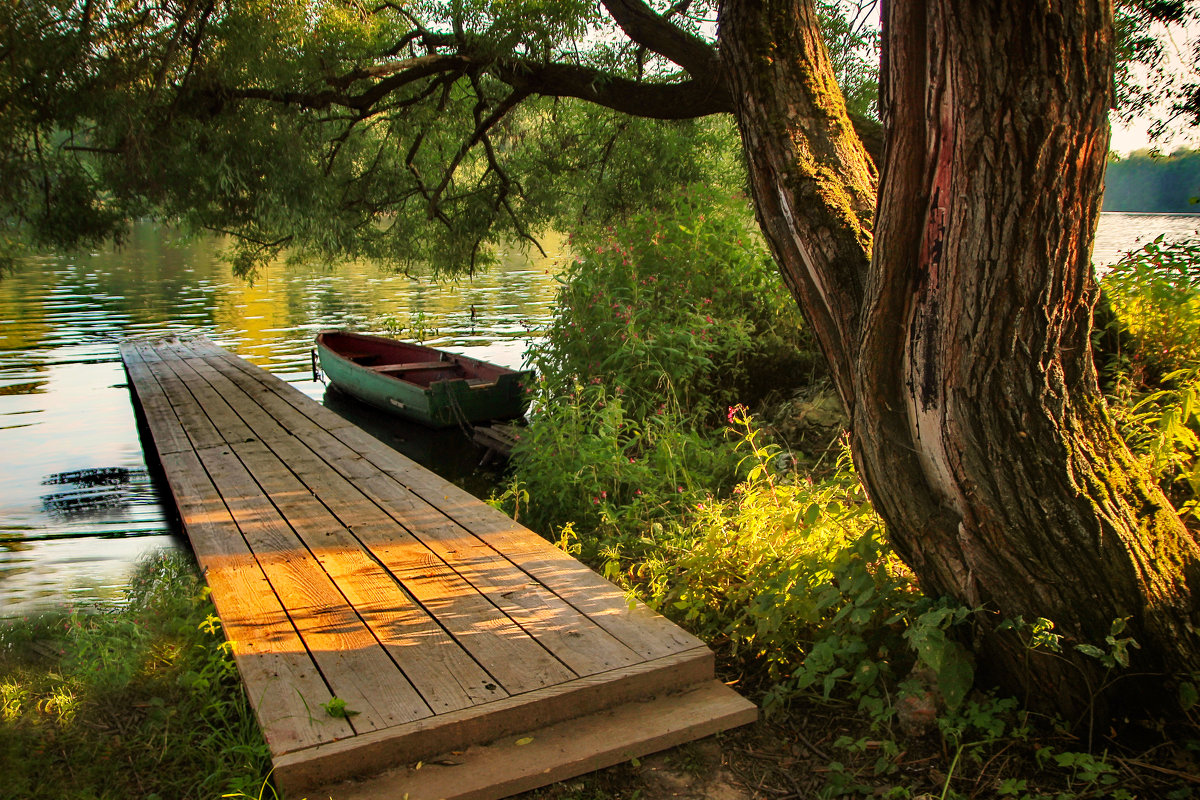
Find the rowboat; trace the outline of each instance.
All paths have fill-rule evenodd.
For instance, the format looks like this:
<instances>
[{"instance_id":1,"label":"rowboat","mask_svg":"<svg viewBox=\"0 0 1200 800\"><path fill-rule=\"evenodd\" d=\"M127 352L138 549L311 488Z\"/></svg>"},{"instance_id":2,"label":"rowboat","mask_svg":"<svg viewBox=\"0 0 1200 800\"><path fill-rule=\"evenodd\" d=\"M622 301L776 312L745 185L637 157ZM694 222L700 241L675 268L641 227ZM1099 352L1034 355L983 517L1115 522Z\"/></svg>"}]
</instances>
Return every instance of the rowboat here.
<instances>
[{"instance_id":1,"label":"rowboat","mask_svg":"<svg viewBox=\"0 0 1200 800\"><path fill-rule=\"evenodd\" d=\"M316 338L316 353L322 370L334 386L362 402L435 428L499 419L510 419L523 415L527 404L523 383L532 373L507 368L432 348L388 338L339 330L321 331Z\"/></svg>"}]
</instances>

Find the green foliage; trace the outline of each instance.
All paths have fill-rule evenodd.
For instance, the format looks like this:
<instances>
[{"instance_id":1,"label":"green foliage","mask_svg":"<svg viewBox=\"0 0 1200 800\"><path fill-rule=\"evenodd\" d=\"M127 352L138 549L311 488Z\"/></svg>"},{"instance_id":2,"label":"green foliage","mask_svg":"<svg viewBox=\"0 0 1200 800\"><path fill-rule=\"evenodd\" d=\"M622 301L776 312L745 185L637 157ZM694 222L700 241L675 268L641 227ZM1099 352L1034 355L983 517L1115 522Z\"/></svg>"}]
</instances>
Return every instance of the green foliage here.
<instances>
[{"instance_id":1,"label":"green foliage","mask_svg":"<svg viewBox=\"0 0 1200 800\"><path fill-rule=\"evenodd\" d=\"M819 0L816 5L826 46L838 83L850 112L877 118L880 40L877 16L873 16L877 3L872 0Z\"/></svg>"},{"instance_id":2,"label":"green foliage","mask_svg":"<svg viewBox=\"0 0 1200 800\"><path fill-rule=\"evenodd\" d=\"M948 709L953 712L958 710L974 683L974 668L970 657L963 645L946 634L951 627L964 621L969 613L965 608L943 604L939 604L916 617L904 635L916 653L920 662L931 671Z\"/></svg>"},{"instance_id":3,"label":"green foliage","mask_svg":"<svg viewBox=\"0 0 1200 800\"><path fill-rule=\"evenodd\" d=\"M641 213L596 235L575 237L574 246L579 256L568 269L553 322L529 357L541 376L533 391L534 419L512 454L518 483L507 494L510 509L529 525L555 535L568 524L585 535L588 556L599 552L593 531L641 531L702 501L707 494L727 492L737 482L740 457L721 433L726 409L748 392L784 387L816 359L798 349L806 342L799 317L751 226L749 210L743 199L692 189L664 211Z\"/></svg>"},{"instance_id":4,"label":"green foliage","mask_svg":"<svg viewBox=\"0 0 1200 800\"><path fill-rule=\"evenodd\" d=\"M713 644L765 690L767 707L776 708L797 692L820 688L827 696L843 687L873 697L891 679L896 652L903 651L903 612L917 599L910 580L889 552L843 444L840 457L818 477L799 471L796 455L782 449L742 403L818 376L811 344L752 226L744 199L692 189L664 211L637 214L597 234L574 237L577 258L565 276L554 321L530 358L542 376L534 389L535 414L513 453L514 481L500 501L522 521L560 540L563 546Z\"/></svg>"},{"instance_id":5,"label":"green foliage","mask_svg":"<svg viewBox=\"0 0 1200 800\"><path fill-rule=\"evenodd\" d=\"M1125 256L1102 281L1117 318L1115 322L1127 342L1127 351L1118 354L1116 367L1119 377L1111 391L1110 406L1125 440L1184 514L1195 516L1200 489L1200 243L1192 241L1168 242L1162 237Z\"/></svg>"},{"instance_id":6,"label":"green foliage","mask_svg":"<svg viewBox=\"0 0 1200 800\"><path fill-rule=\"evenodd\" d=\"M244 272L287 248L326 259L368 257L400 266L421 263L459 272L487 263L489 247L578 219L603 219L690 181L738 180L737 137L728 119L668 122L626 118L571 98L559 100L512 85L529 71L513 64L562 64L594 75L593 83L619 78L677 80L678 68L655 61L615 33L593 3L520 0L392 3L369 7L333 0L231 0L216 4L117 2L60 3L33 0L0 8L0 105L0 244L10 239L73 249L125 234L129 219L150 216L190 229L228 232L239 238L233 262ZM694 18L675 16L685 28L699 30Z\"/></svg>"},{"instance_id":7,"label":"green foliage","mask_svg":"<svg viewBox=\"0 0 1200 800\"><path fill-rule=\"evenodd\" d=\"M258 795L269 767L269 753L254 720L221 630L194 564L182 555L163 555L145 564L131 580L127 605L118 611L95 613L72 612L0 625L0 767L7 795L31 798L90 797L144 797L209 798L229 792Z\"/></svg>"},{"instance_id":8,"label":"green foliage","mask_svg":"<svg viewBox=\"0 0 1200 800\"><path fill-rule=\"evenodd\" d=\"M694 92L671 115L693 119L643 119L660 111L635 96L595 98L597 92L718 80L716 75L694 75L628 39L597 4L578 0L425 0L367 6L336 0L228 0L208 4L114 0L75 3L29 0L0 7L0 236L0 266L11 262L14 242L74 249L126 235L130 219L152 217L189 231L214 230L237 237L232 262L244 273L286 249L317 259L372 258L401 268L418 263L454 273L486 265L498 243L533 242L540 231L608 220L664 198L684 183L736 186L744 180L740 139L729 116ZM864 4L830 0L821 4L823 25L852 109L868 111L874 100L877 37ZM701 42L712 39L715 2L653 3L656 10ZM605 101L633 113L613 113Z\"/></svg>"},{"instance_id":9,"label":"green foliage","mask_svg":"<svg viewBox=\"0 0 1200 800\"><path fill-rule=\"evenodd\" d=\"M562 278L564 284L555 318L542 343L531 352L531 360L545 380L541 390L547 405L573 395L576 386L601 383L620 393L631 414L644 418L665 402L717 423L727 407L741 400L754 375L791 369L801 350L812 349L794 304L754 227L746 199L692 187L662 210L641 213L597 233L571 238L577 256ZM811 354L802 359L807 366L814 362Z\"/></svg>"},{"instance_id":10,"label":"green foliage","mask_svg":"<svg viewBox=\"0 0 1200 800\"><path fill-rule=\"evenodd\" d=\"M1200 365L1200 242L1185 240L1168 241L1161 236L1139 249L1126 254L1103 278L1103 285L1119 318L1134 340L1132 369L1151 369L1159 375Z\"/></svg>"},{"instance_id":11,"label":"green foliage","mask_svg":"<svg viewBox=\"0 0 1200 800\"><path fill-rule=\"evenodd\" d=\"M1118 0L1114 5L1114 31L1116 35L1117 57L1115 68L1116 109L1121 119L1128 122L1134 119L1148 120L1151 135L1156 138L1179 129L1181 120L1200 126L1200 40L1189 33L1200 18L1200 10L1186 0Z\"/></svg>"},{"instance_id":12,"label":"green foliage","mask_svg":"<svg viewBox=\"0 0 1200 800\"><path fill-rule=\"evenodd\" d=\"M330 717L348 719L360 713L358 710L349 709L345 700L337 697L333 697L321 706Z\"/></svg>"}]
</instances>

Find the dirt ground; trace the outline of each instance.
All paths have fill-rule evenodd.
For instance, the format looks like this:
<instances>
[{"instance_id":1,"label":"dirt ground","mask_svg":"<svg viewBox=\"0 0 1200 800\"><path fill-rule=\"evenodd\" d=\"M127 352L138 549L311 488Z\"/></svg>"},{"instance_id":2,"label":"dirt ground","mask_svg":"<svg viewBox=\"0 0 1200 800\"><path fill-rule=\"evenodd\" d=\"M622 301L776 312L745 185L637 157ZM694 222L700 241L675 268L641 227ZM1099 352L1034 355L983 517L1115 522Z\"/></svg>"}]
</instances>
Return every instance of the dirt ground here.
<instances>
[{"instance_id":1,"label":"dirt ground","mask_svg":"<svg viewBox=\"0 0 1200 800\"><path fill-rule=\"evenodd\" d=\"M1095 742L1091 750L1107 769L1094 776L1082 767L1063 768L1039 750L1057 754L1086 750L1086 743L1067 734L1001 741L990 746L957 754L934 731L918 737L898 737L896 750L873 738L868 725L848 706L812 703L758 723L527 793L521 800L805 800L809 798L874 797L901 800L943 800L947 798L1015 798L1019 800L1078 800L1108 798L1112 800L1200 800L1200 743L1161 729L1126 730ZM858 745L846 748L846 736Z\"/></svg>"}]
</instances>

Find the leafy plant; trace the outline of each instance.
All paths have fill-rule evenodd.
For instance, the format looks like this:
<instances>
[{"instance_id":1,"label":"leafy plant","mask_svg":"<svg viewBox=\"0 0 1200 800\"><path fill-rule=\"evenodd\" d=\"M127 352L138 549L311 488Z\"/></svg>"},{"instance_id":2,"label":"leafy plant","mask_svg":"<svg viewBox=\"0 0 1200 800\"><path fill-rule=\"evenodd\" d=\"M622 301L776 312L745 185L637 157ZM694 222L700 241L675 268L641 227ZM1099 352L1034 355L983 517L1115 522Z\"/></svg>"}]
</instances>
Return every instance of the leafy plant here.
<instances>
[{"instance_id":1,"label":"leafy plant","mask_svg":"<svg viewBox=\"0 0 1200 800\"><path fill-rule=\"evenodd\" d=\"M1170 241L1160 236L1141 248L1125 255L1103 278L1103 285L1122 324L1133 338L1135 346L1130 356L1133 370L1148 369L1159 375L1200 365L1200 242L1185 240Z\"/></svg>"}]
</instances>

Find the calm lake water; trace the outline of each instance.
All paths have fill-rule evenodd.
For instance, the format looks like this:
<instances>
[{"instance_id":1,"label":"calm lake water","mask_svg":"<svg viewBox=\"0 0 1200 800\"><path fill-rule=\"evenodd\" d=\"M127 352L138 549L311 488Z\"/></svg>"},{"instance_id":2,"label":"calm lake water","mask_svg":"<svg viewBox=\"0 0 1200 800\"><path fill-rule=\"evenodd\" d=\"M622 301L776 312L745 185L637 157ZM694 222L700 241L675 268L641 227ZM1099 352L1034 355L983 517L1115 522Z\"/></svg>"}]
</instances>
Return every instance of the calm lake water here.
<instances>
[{"instance_id":1,"label":"calm lake water","mask_svg":"<svg viewBox=\"0 0 1200 800\"><path fill-rule=\"evenodd\" d=\"M473 491L485 492L494 477L477 471L478 454L456 430L433 435L357 405L313 381L310 364L311 338L323 327L346 327L382 331L390 324L437 329L427 343L509 366L520 366L529 339L548 321L563 255L560 248L545 259L512 254L499 267L470 281L439 285L391 274L369 265L319 266L275 263L249 283L232 275L212 240L175 248L159 229L143 226L121 251L41 259L0 280L0 617L21 615L66 602L119 603L133 562L164 547L180 546L148 474L116 341L126 335L165 332L199 332L291 383L415 459ZM1099 266L1117 261L1121 253L1159 235L1197 236L1200 216L1103 214L1093 253Z\"/></svg>"}]
</instances>

